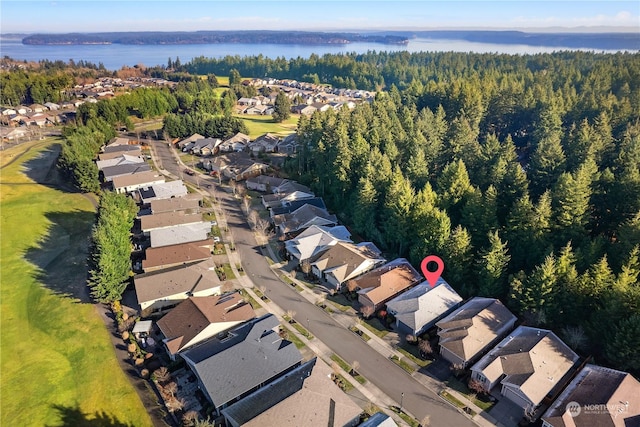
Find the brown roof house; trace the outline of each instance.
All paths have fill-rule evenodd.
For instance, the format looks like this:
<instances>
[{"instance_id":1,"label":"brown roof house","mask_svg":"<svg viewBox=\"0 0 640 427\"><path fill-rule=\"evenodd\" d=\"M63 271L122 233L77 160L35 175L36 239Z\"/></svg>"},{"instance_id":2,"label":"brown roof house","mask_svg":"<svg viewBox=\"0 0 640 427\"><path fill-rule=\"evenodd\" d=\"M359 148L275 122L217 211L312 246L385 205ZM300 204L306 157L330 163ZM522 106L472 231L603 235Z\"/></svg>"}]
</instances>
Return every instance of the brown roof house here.
<instances>
[{"instance_id":1,"label":"brown roof house","mask_svg":"<svg viewBox=\"0 0 640 427\"><path fill-rule=\"evenodd\" d=\"M346 286L350 290L358 290L358 300L361 305L360 312L367 317L373 314L389 300L420 282L423 278L405 258L398 258L396 259L348 281Z\"/></svg>"},{"instance_id":2,"label":"brown roof house","mask_svg":"<svg viewBox=\"0 0 640 427\"><path fill-rule=\"evenodd\" d=\"M599 366L588 364L579 372L549 408L542 416L543 427L592 427L596 426L621 427L640 426L640 383L631 374Z\"/></svg>"},{"instance_id":3,"label":"brown roof house","mask_svg":"<svg viewBox=\"0 0 640 427\"><path fill-rule=\"evenodd\" d=\"M298 427L335 426L347 427L358 425L362 409L331 380L332 369L319 358L313 358L260 389L222 410L223 415L231 427L293 426Z\"/></svg>"},{"instance_id":4,"label":"brown roof house","mask_svg":"<svg viewBox=\"0 0 640 427\"><path fill-rule=\"evenodd\" d=\"M444 359L448 360L451 364L465 368L510 331L514 326L517 319L498 299L475 297L449 315L437 322L440 349L440 353Z\"/></svg>"},{"instance_id":5,"label":"brown roof house","mask_svg":"<svg viewBox=\"0 0 640 427\"><path fill-rule=\"evenodd\" d=\"M168 199L155 199L150 202L151 214L158 214L168 212L185 211L185 213L196 213L200 212L200 204L203 198L199 193L190 193L183 197L176 197Z\"/></svg>"},{"instance_id":6,"label":"brown roof house","mask_svg":"<svg viewBox=\"0 0 640 427\"><path fill-rule=\"evenodd\" d=\"M148 313L165 309L171 307L192 296L207 296L220 294L222 284L215 271L215 265L212 258L202 262L181 266L152 273L139 274L134 277L134 283L138 302L142 310Z\"/></svg>"},{"instance_id":7,"label":"brown roof house","mask_svg":"<svg viewBox=\"0 0 640 427\"><path fill-rule=\"evenodd\" d=\"M174 211L170 212L166 212L149 215L139 216L141 229L145 235L148 235L151 231L159 229L171 228L180 225L195 224L203 222L203 218L201 213L188 213L185 211Z\"/></svg>"},{"instance_id":8,"label":"brown roof house","mask_svg":"<svg viewBox=\"0 0 640 427\"><path fill-rule=\"evenodd\" d=\"M444 279L440 278L433 287L425 281L387 302L386 309L396 318L396 328L400 333L418 336L434 326L438 320L454 310L462 303L462 299L449 285Z\"/></svg>"},{"instance_id":9,"label":"brown roof house","mask_svg":"<svg viewBox=\"0 0 640 427\"><path fill-rule=\"evenodd\" d=\"M211 257L211 248L213 244L212 239L202 240L202 241L171 245L154 248L147 248L145 252L145 258L142 262L142 269L146 273L162 269L169 268L181 265L205 260Z\"/></svg>"},{"instance_id":10,"label":"brown roof house","mask_svg":"<svg viewBox=\"0 0 640 427\"><path fill-rule=\"evenodd\" d=\"M338 290L349 280L358 276L387 261L381 256L381 252L371 242L365 242L358 244L343 242L338 242L311 264L313 274L317 277L324 280L326 285L331 289Z\"/></svg>"},{"instance_id":11,"label":"brown roof house","mask_svg":"<svg viewBox=\"0 0 640 427\"><path fill-rule=\"evenodd\" d=\"M513 331L475 364L471 368L471 378L481 383L486 390L490 390L499 383L501 384L501 394L522 408L527 415L532 415L547 395L551 396L565 385L573 367L579 359L578 355L574 352L551 331L524 326L520 326Z\"/></svg>"},{"instance_id":12,"label":"brown roof house","mask_svg":"<svg viewBox=\"0 0 640 427\"><path fill-rule=\"evenodd\" d=\"M174 308L157 322L158 326L164 337L163 341L172 360L174 360L177 353L189 347L237 326L245 321L255 318L256 314L251 305L245 302L239 291L221 296L217 295L198 297L189 297Z\"/></svg>"},{"instance_id":13,"label":"brown roof house","mask_svg":"<svg viewBox=\"0 0 640 427\"><path fill-rule=\"evenodd\" d=\"M125 154L136 157L142 156L142 151L140 145L117 145L113 146L109 146L105 147L104 152L99 154L98 159L102 161L111 159L119 157Z\"/></svg>"}]
</instances>

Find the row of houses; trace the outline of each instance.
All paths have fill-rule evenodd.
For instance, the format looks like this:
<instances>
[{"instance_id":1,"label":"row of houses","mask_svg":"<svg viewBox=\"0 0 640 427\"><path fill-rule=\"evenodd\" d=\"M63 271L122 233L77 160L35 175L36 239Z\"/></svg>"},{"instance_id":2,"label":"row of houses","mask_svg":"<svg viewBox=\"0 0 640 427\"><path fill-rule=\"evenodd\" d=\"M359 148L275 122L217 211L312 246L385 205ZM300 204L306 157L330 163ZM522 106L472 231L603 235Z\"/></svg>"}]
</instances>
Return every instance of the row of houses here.
<instances>
[{"instance_id":1,"label":"row of houses","mask_svg":"<svg viewBox=\"0 0 640 427\"><path fill-rule=\"evenodd\" d=\"M255 155L262 153L277 153L292 154L296 153L298 145L296 141L296 134L293 133L283 138L271 133L266 133L252 140L248 135L239 132L234 135L224 140L217 138L207 138L198 134L194 134L176 143L177 148L184 152L188 152L195 155L206 157L221 153L249 152Z\"/></svg>"},{"instance_id":2,"label":"row of houses","mask_svg":"<svg viewBox=\"0 0 640 427\"><path fill-rule=\"evenodd\" d=\"M296 425L331 425L354 426L359 423L362 411L330 378L332 370L326 363L316 358L305 361L296 346L282 337L279 321L271 313L258 317L251 305L237 292L223 292L223 284L218 276L211 252L211 240L207 235L211 230L211 223L203 221L200 209L202 197L188 193L182 181L165 181L150 170L140 170L144 160L137 146L115 141L103 149L97 162L104 182L112 184L114 191L128 194L138 202L140 211L134 232L144 243L141 272L133 277L136 297L143 316L163 316L155 323L163 344L171 360L183 359L197 380L197 384L217 416L223 416L228 426L251 426L272 425L286 421ZM139 321L134 330L145 342L150 338L153 321ZM114 174L113 169L130 165L139 168L120 175Z\"/></svg>"},{"instance_id":3,"label":"row of houses","mask_svg":"<svg viewBox=\"0 0 640 427\"><path fill-rule=\"evenodd\" d=\"M347 290L357 293L361 313L366 317L382 309L393 315L398 333L418 336L433 328L437 329L440 356L459 369L469 369L473 380L484 390L491 391L500 386L500 395L522 408L523 414L531 418L541 417L546 426L593 425L594 420L601 419L621 426L640 419L640 383L629 374L594 365L581 366L579 356L550 330L516 325L518 319L497 299L477 297L465 302L441 277L433 287L426 282L407 260L400 258L387 262L376 247L370 241L356 244L351 241L349 232L323 209L311 203L317 199L309 189L299 184L268 176L247 180L247 188L272 192L263 196L263 205L271 210L275 226L279 227L286 221L279 221L281 215L296 216L295 227L287 226L278 231L285 239L285 249L290 261L313 275L332 291ZM565 406L576 399L582 405L617 405L615 409L592 415L569 413ZM281 205L303 203L290 214L277 214ZM606 393L597 393L593 400L589 392L598 382L606 383ZM303 212L316 212L306 217ZM314 218L308 221L299 217Z\"/></svg>"}]
</instances>

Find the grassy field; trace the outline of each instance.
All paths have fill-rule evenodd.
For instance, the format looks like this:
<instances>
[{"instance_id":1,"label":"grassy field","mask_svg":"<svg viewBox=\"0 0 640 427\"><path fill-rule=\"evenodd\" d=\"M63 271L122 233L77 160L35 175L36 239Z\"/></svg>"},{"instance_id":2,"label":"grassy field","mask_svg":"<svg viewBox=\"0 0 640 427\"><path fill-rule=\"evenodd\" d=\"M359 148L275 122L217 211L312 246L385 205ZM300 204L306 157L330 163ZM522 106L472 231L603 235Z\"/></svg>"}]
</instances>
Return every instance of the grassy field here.
<instances>
[{"instance_id":1,"label":"grassy field","mask_svg":"<svg viewBox=\"0 0 640 427\"><path fill-rule=\"evenodd\" d=\"M57 155L50 141L23 144L3 151L0 183L1 253L0 320L2 325L0 367L1 410L0 425L33 426L84 425L97 418L116 420L138 426L151 426L151 422L138 396L117 362L108 332L95 307L87 302L85 287L88 238L94 218L94 208L91 200L80 195L57 190L45 184L51 183L50 160Z\"/></svg>"},{"instance_id":2,"label":"grassy field","mask_svg":"<svg viewBox=\"0 0 640 427\"><path fill-rule=\"evenodd\" d=\"M270 115L264 116L238 114L234 116L243 120L249 131L249 135L252 140L261 135L268 133L272 133L281 136L285 136L295 131L298 123L299 115L293 115L287 120L281 123L275 123Z\"/></svg>"}]
</instances>

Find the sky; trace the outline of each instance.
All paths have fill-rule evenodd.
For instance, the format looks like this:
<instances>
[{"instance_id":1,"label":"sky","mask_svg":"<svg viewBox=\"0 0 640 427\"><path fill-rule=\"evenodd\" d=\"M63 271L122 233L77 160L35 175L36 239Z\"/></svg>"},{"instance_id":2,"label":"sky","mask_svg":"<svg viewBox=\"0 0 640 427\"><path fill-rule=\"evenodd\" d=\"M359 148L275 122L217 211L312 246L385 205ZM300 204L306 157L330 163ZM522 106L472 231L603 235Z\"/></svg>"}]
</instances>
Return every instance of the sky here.
<instances>
[{"instance_id":1,"label":"sky","mask_svg":"<svg viewBox=\"0 0 640 427\"><path fill-rule=\"evenodd\" d=\"M529 0L473 1L454 0L444 1L414 0L407 1L357 0L291 0L287 1L203 0L178 1L170 0L115 0L107 1L81 0L63 1L0 0L0 33L49 33L125 31L263 30L349 31L368 30L491 29L508 29L528 31L628 31L640 33L640 1L579 1Z\"/></svg>"}]
</instances>

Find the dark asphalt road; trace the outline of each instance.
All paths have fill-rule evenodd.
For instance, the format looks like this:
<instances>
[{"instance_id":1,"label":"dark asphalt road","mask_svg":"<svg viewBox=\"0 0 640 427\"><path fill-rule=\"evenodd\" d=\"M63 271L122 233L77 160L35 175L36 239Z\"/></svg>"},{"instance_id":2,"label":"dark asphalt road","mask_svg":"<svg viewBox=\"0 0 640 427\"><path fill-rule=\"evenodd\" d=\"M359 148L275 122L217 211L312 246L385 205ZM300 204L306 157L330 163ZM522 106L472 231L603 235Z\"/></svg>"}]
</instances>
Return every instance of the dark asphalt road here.
<instances>
[{"instance_id":1,"label":"dark asphalt road","mask_svg":"<svg viewBox=\"0 0 640 427\"><path fill-rule=\"evenodd\" d=\"M255 241L254 235L249 228L242 213L238 202L225 190L213 185L211 191L216 191L216 195L225 210L229 227L233 232L236 247L241 257L244 270L256 286L265 286L268 297L284 310L292 310L296 312L294 319L309 329L311 333L349 364L357 360L360 364L359 372L383 392L399 403L404 392L403 407L420 420L429 414L432 426L453 427L475 426L475 424L409 375L394 363L384 357L334 320L323 310L310 303L292 287L284 283L277 278L266 261ZM180 167L176 162L167 144L158 142L155 146L157 156L161 159L163 168L180 177ZM201 177L198 182L202 185L204 181L215 185L215 179ZM183 180L196 184L196 177L184 175Z\"/></svg>"}]
</instances>

